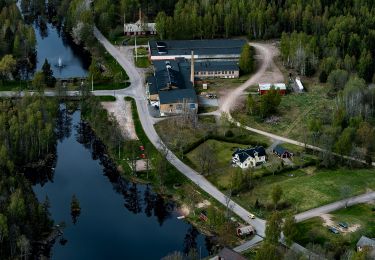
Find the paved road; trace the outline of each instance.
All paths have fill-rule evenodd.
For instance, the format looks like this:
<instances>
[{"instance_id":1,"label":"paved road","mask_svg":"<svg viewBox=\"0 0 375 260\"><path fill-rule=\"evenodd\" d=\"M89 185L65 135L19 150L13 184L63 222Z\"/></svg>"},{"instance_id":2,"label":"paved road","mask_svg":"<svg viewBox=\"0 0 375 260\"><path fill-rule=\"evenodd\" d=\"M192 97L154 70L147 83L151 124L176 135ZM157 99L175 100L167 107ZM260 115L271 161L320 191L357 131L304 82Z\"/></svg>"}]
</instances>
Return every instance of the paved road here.
<instances>
[{"instance_id":1,"label":"paved road","mask_svg":"<svg viewBox=\"0 0 375 260\"><path fill-rule=\"evenodd\" d=\"M135 67L132 61L127 60L125 56L115 47L95 28L94 33L97 38L111 55L115 58L128 74L131 85L126 91L127 93L120 91L115 95L122 99L122 95L128 95L135 98L138 112L141 123L146 134L150 140L159 150L163 148L163 144L155 130L153 123L154 121L149 114L143 82L143 75ZM201 175L181 161L177 156L170 151L168 151L167 160L178 170L202 189L225 206L227 205L227 197ZM230 209L244 221L254 226L259 236L263 237L265 229L265 221L261 219L255 219L253 220L248 218L250 212L231 200L229 204Z\"/></svg>"},{"instance_id":2,"label":"paved road","mask_svg":"<svg viewBox=\"0 0 375 260\"><path fill-rule=\"evenodd\" d=\"M357 204L364 203L371 201L375 201L375 192L369 192L371 193L367 193L353 197L345 199L329 204L325 205L321 207L315 208L299 214L295 215L296 221L299 222L324 214L335 211L337 210L345 207L345 205L350 206Z\"/></svg>"}]
</instances>

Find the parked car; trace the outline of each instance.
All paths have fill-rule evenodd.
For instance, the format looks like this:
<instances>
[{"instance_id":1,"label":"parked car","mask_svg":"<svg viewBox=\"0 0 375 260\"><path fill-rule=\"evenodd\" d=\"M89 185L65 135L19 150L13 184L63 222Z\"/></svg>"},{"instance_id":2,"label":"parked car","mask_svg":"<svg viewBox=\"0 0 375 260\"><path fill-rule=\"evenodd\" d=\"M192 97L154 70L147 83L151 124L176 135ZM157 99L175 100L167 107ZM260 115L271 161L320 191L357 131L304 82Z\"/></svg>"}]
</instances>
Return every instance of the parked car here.
<instances>
[{"instance_id":1,"label":"parked car","mask_svg":"<svg viewBox=\"0 0 375 260\"><path fill-rule=\"evenodd\" d=\"M339 231L334 227L329 227L328 230L333 233L335 234L339 234Z\"/></svg>"},{"instance_id":2,"label":"parked car","mask_svg":"<svg viewBox=\"0 0 375 260\"><path fill-rule=\"evenodd\" d=\"M142 151L144 151L144 146L139 146L139 149Z\"/></svg>"},{"instance_id":3,"label":"parked car","mask_svg":"<svg viewBox=\"0 0 375 260\"><path fill-rule=\"evenodd\" d=\"M347 229L348 228L348 224L345 222L340 222L338 225L343 228Z\"/></svg>"},{"instance_id":4,"label":"parked car","mask_svg":"<svg viewBox=\"0 0 375 260\"><path fill-rule=\"evenodd\" d=\"M250 219L255 219L255 215L250 213L249 216Z\"/></svg>"}]
</instances>

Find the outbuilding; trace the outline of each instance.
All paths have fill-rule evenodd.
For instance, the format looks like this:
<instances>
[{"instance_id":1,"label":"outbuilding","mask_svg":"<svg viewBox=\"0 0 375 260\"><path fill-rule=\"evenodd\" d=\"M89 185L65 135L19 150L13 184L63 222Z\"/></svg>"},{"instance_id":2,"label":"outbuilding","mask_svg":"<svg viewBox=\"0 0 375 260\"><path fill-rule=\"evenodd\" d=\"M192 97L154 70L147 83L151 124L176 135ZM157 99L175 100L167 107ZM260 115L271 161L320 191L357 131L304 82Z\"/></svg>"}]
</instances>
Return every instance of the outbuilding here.
<instances>
[{"instance_id":1,"label":"outbuilding","mask_svg":"<svg viewBox=\"0 0 375 260\"><path fill-rule=\"evenodd\" d=\"M287 91L286 86L284 83L273 83L275 84L267 83L261 83L257 86L259 86L258 91L260 95L263 95L267 93L273 88L279 92L279 94L284 95L286 95Z\"/></svg>"},{"instance_id":2,"label":"outbuilding","mask_svg":"<svg viewBox=\"0 0 375 260\"><path fill-rule=\"evenodd\" d=\"M242 236L251 235L255 234L255 228L254 230L253 226L249 225L248 226L238 227L236 231L237 231L237 236Z\"/></svg>"},{"instance_id":3,"label":"outbuilding","mask_svg":"<svg viewBox=\"0 0 375 260\"><path fill-rule=\"evenodd\" d=\"M293 153L289 152L288 150L283 147L279 145L278 145L273 149L273 153L277 155L278 157L283 158L289 158L293 157Z\"/></svg>"}]
</instances>

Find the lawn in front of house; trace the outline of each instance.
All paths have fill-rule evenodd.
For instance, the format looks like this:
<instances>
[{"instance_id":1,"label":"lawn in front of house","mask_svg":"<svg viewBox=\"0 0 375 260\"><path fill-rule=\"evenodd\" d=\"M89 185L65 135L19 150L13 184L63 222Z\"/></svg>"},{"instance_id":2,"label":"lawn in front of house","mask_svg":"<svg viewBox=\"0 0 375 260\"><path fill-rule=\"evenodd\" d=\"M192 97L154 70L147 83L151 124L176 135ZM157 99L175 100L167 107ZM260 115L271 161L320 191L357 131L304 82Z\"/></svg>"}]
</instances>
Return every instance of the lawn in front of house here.
<instances>
[{"instance_id":1,"label":"lawn in front of house","mask_svg":"<svg viewBox=\"0 0 375 260\"><path fill-rule=\"evenodd\" d=\"M246 145L226 142L214 140L207 140L195 149L188 153L186 156L192 163L195 169L199 172L200 170L199 159L200 153L200 149L207 150L209 146L213 151L212 155L215 159L215 164L213 165L212 174L206 177L210 180L213 181L213 176L218 179L216 180L219 185L223 187L227 187L230 185L231 177L231 171L233 168L231 165L232 153L238 148L244 148L249 147Z\"/></svg>"},{"instance_id":2,"label":"lawn in front of house","mask_svg":"<svg viewBox=\"0 0 375 260\"><path fill-rule=\"evenodd\" d=\"M296 240L299 244L306 245L312 243L323 245L328 241L332 241L339 238L349 241L350 245L353 250L355 249L355 245L362 235L369 237L375 237L375 211L373 211L375 205L371 204L359 204L330 213L331 220L334 222L330 225L334 227L341 232L338 234L331 233L326 225L324 225L324 220L320 217L316 217L297 224L298 234ZM348 229L343 229L338 226L339 222L344 222L348 224Z\"/></svg>"},{"instance_id":3,"label":"lawn in front of house","mask_svg":"<svg viewBox=\"0 0 375 260\"><path fill-rule=\"evenodd\" d=\"M288 202L291 206L286 210L294 213L301 212L343 199L344 194L341 187L348 187L344 195L351 196L358 195L364 193L369 189L375 189L375 175L373 169L358 169L354 170L348 169L335 169L337 170L323 169L319 170L314 167L305 168L273 176L263 177L255 182L255 187L250 191L241 194L235 198L241 205L248 209L257 211L254 207L257 198L262 205L272 204L271 195L272 187L277 184L281 186L283 191L282 201ZM268 212L259 211L260 214L265 214Z\"/></svg>"}]
</instances>

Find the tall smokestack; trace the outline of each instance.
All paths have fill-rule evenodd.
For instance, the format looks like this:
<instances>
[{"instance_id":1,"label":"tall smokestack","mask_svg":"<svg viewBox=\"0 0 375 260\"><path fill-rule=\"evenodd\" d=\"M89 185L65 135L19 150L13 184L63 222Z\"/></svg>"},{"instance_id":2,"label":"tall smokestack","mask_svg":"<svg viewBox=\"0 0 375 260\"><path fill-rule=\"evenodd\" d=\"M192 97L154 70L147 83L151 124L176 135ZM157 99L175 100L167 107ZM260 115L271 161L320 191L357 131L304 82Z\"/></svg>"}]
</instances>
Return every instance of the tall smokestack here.
<instances>
[{"instance_id":1,"label":"tall smokestack","mask_svg":"<svg viewBox=\"0 0 375 260\"><path fill-rule=\"evenodd\" d=\"M194 53L195 52L191 51L191 81L194 87L194 80L195 76L193 75L195 75L194 64Z\"/></svg>"}]
</instances>

